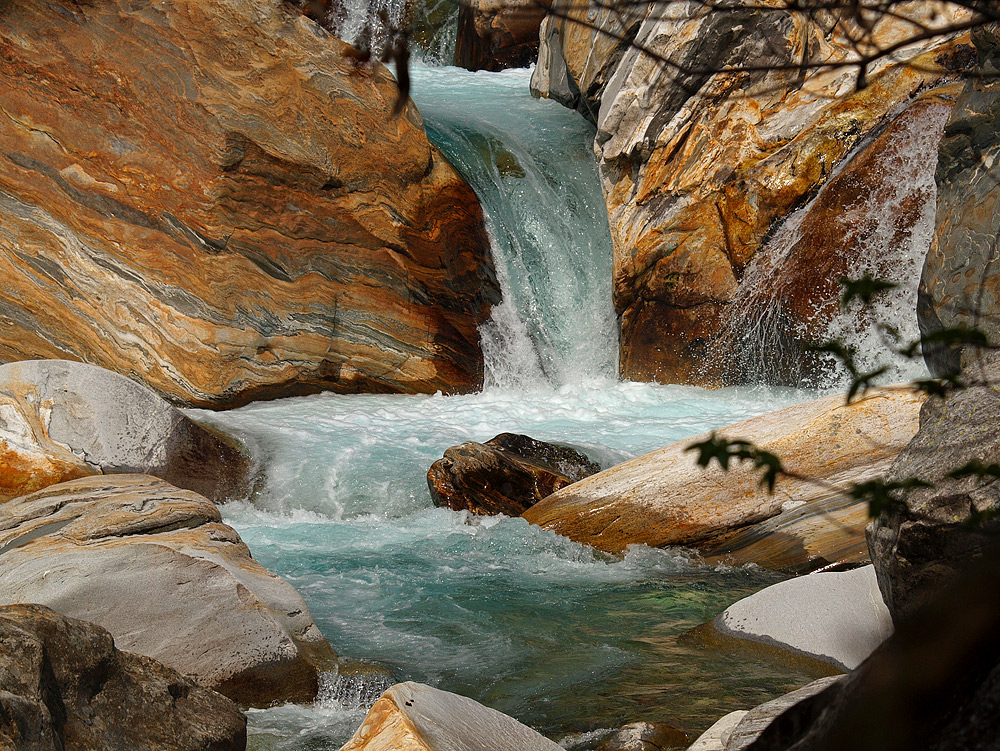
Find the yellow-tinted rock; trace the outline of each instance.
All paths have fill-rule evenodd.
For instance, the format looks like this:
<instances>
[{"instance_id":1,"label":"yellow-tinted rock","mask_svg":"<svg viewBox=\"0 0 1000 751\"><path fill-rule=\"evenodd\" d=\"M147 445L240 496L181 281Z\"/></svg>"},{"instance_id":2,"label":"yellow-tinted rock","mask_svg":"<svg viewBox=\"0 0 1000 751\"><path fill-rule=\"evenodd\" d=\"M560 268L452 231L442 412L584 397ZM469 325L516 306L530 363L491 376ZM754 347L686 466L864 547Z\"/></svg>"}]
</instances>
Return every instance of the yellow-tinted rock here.
<instances>
[{"instance_id":1,"label":"yellow-tinted rock","mask_svg":"<svg viewBox=\"0 0 1000 751\"><path fill-rule=\"evenodd\" d=\"M616 552L635 542L653 546L690 545L709 550L718 545L729 532L778 516L783 506L831 497L831 487L873 478L884 472L917 430L921 396L907 390L879 389L848 406L841 394L787 408L722 429L719 434L731 440L744 439L779 456L785 469L798 477L779 477L772 496L759 484L760 472L740 464L725 472L715 464L706 469L696 466L695 453L685 449L705 436L682 441L611 468L569 486L540 501L522 515L528 521L606 551Z\"/></svg>"},{"instance_id":2,"label":"yellow-tinted rock","mask_svg":"<svg viewBox=\"0 0 1000 751\"><path fill-rule=\"evenodd\" d=\"M6 115L0 145L0 362L45 357L83 360L135 376L178 403L215 407L316 390L423 392L469 390L481 384L482 365L477 328L498 296L480 208L472 192L427 140L419 114L411 102L394 118L397 87L385 67L360 65L346 54L348 47L278 0L224 0L88 4L37 0L5 6L0 13L0 107Z\"/></svg>"}]
</instances>

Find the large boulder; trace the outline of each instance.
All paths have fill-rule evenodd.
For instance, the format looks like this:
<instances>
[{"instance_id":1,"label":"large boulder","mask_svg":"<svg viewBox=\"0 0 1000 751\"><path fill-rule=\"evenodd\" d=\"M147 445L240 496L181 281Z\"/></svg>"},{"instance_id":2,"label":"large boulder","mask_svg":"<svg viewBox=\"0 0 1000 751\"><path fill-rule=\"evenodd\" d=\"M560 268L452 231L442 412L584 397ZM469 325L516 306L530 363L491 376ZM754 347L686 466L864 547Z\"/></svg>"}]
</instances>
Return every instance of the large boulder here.
<instances>
[{"instance_id":1,"label":"large boulder","mask_svg":"<svg viewBox=\"0 0 1000 751\"><path fill-rule=\"evenodd\" d=\"M135 377L177 403L219 408L259 399L318 391L453 392L479 387L483 369L477 327L499 296L479 204L471 190L427 140L420 115L411 101L394 117L398 91L386 67L359 63L350 48L281 0L185 0L165 4L117 1L83 4L66 0L31 0L0 9L0 105L9 121L0 134L0 362L44 357L83 360Z\"/></svg>"},{"instance_id":2,"label":"large boulder","mask_svg":"<svg viewBox=\"0 0 1000 751\"><path fill-rule=\"evenodd\" d=\"M732 637L763 642L827 662L844 671L854 669L875 650L892 632L892 621L880 593L874 568L870 565L844 572L820 572L784 581L766 588L731 605L712 622L716 629Z\"/></svg>"},{"instance_id":3,"label":"large boulder","mask_svg":"<svg viewBox=\"0 0 1000 751\"><path fill-rule=\"evenodd\" d=\"M880 476L916 432L921 396L905 389L878 389L847 406L843 395L836 395L782 409L720 430L719 434L731 440L745 439L778 456L792 476L779 477L772 495L760 483L761 473L744 463L724 471L714 464L702 469L687 447L706 436L685 440L623 463L560 490L524 512L524 519L600 549L616 552L635 542L653 546L688 545L711 550L731 531L770 519L803 503L824 500L837 493L834 488ZM863 527L853 533L863 545Z\"/></svg>"},{"instance_id":4,"label":"large boulder","mask_svg":"<svg viewBox=\"0 0 1000 751\"><path fill-rule=\"evenodd\" d=\"M997 272L997 235L1000 230L1000 186L994 165L1000 153L1000 82L995 74L1000 67L1000 24L991 24L974 30L972 38L977 54L977 63L957 101L940 144L936 177L937 189L936 230L921 276L918 317L922 333L929 334L942 328L965 326L977 328L986 333L992 342L1000 342L1000 276ZM961 369L961 345L924 346L924 357L933 374L941 375Z\"/></svg>"},{"instance_id":5,"label":"large boulder","mask_svg":"<svg viewBox=\"0 0 1000 751\"><path fill-rule=\"evenodd\" d=\"M858 163L853 175L829 197L829 208L812 212L788 269L775 275L788 283L763 287L765 291L802 290L789 304L795 314L817 302L824 311L837 304L837 274L856 261L867 230L891 218L890 234L925 242L918 229L931 195L921 180L910 186L913 171L927 176L933 168L933 121L940 132L941 111L905 113L917 95L952 80L969 62L967 39L924 40L899 51L900 64L874 66L863 89L857 90L856 69L836 66L853 58L851 20L823 10L798 11L784 3L736 3L724 10L698 3L655 3L630 6L641 21L634 33L635 17L605 18L589 5L578 8L590 29L571 30L569 22L546 19L533 89L597 114L596 148L614 248L614 302L621 319L621 374L631 379L712 383L728 377L730 337L722 337L748 267L779 225L849 163ZM871 31L876 45L898 45L917 28L905 16L931 27L952 20L936 6L909 2L882 15ZM878 138L887 128L905 130L917 119L916 134L928 141L925 159L894 158L895 141ZM884 265L895 270L909 243L886 242L873 255L871 274ZM831 220L848 203L855 210L847 227ZM600 46L587 41L605 29L615 34ZM755 329L754 319L742 322L744 334ZM886 173L870 168L879 163L890 165ZM892 192L892 209L880 200ZM866 153L888 147L889 154Z\"/></svg>"},{"instance_id":6,"label":"large boulder","mask_svg":"<svg viewBox=\"0 0 1000 751\"><path fill-rule=\"evenodd\" d=\"M510 717L465 697L417 683L409 682L395 685L385 692L370 709L361 726L341 751L560 751L561 747Z\"/></svg>"},{"instance_id":7,"label":"large boulder","mask_svg":"<svg viewBox=\"0 0 1000 751\"><path fill-rule=\"evenodd\" d=\"M253 462L238 442L192 420L145 386L119 374L94 366L71 361L35 360L0 365L0 500L29 493L65 480L101 473L142 473L155 475L174 485L195 491L218 502L247 494Z\"/></svg>"},{"instance_id":8,"label":"large boulder","mask_svg":"<svg viewBox=\"0 0 1000 751\"><path fill-rule=\"evenodd\" d=\"M995 354L973 363L963 372L967 387L952 393L947 399L930 399L921 410L919 431L893 464L888 480L902 482L914 477L929 485L898 492L898 504L886 510L868 527L869 543L882 594L895 621L912 612L941 589L949 586L959 573L995 541L1000 526L994 517L1000 510L1000 479L994 470L1000 459L1000 357ZM992 464L994 471L956 477L951 474L967 466L974 461L985 470Z\"/></svg>"},{"instance_id":9,"label":"large boulder","mask_svg":"<svg viewBox=\"0 0 1000 751\"><path fill-rule=\"evenodd\" d=\"M497 71L509 68L527 67L536 60L539 42L539 27L546 14L545 6L541 0L469 0L458 5L458 24L454 64L469 70L484 70Z\"/></svg>"},{"instance_id":10,"label":"large boulder","mask_svg":"<svg viewBox=\"0 0 1000 751\"><path fill-rule=\"evenodd\" d=\"M234 703L219 694L199 686L155 660L117 650L108 631L90 623L65 617L37 604L0 607L0 746L11 751L120 751L242 751L247 743L246 720Z\"/></svg>"},{"instance_id":11,"label":"large boulder","mask_svg":"<svg viewBox=\"0 0 1000 751\"><path fill-rule=\"evenodd\" d=\"M0 509L0 604L34 602L99 625L110 631L121 649L152 657L245 705L266 706L276 702L313 700L318 688L318 670L334 666L336 656L314 623L306 603L288 583L257 564L235 530L221 522L217 506L203 497L143 474L87 477L55 485L36 493L8 501Z\"/></svg>"},{"instance_id":12,"label":"large boulder","mask_svg":"<svg viewBox=\"0 0 1000 751\"><path fill-rule=\"evenodd\" d=\"M435 505L482 514L502 514L517 516L541 499L570 484L600 471L600 466L574 449L536 440L524 435L503 433L484 443L468 442L447 449L443 458L433 463L426 476L431 496Z\"/></svg>"}]
</instances>

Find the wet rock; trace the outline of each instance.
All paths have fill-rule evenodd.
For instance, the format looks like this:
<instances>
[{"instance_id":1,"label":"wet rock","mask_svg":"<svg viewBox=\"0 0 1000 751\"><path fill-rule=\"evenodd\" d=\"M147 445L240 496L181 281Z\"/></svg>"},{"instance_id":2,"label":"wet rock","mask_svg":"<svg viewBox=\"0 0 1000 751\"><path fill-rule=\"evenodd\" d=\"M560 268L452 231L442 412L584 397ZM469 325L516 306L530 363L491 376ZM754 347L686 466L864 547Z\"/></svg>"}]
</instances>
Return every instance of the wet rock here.
<instances>
[{"instance_id":1,"label":"wet rock","mask_svg":"<svg viewBox=\"0 0 1000 751\"><path fill-rule=\"evenodd\" d=\"M787 580L766 588L733 604L715 619L714 626L722 632L733 637L764 642L827 662L844 671L854 669L875 650L892 632L892 621L881 595L873 566L868 565L848 572L822 572Z\"/></svg>"},{"instance_id":2,"label":"wet rock","mask_svg":"<svg viewBox=\"0 0 1000 751\"><path fill-rule=\"evenodd\" d=\"M597 751L665 751L669 749L677 749L686 748L690 741L687 734L670 725L663 723L637 722L623 726L598 748Z\"/></svg>"},{"instance_id":3,"label":"wet rock","mask_svg":"<svg viewBox=\"0 0 1000 751\"><path fill-rule=\"evenodd\" d=\"M0 365L0 500L30 493L52 484L92 474L145 472L218 501L246 495L250 480L252 461L239 443L213 429L199 425L143 385L103 368L71 361L35 360Z\"/></svg>"},{"instance_id":4,"label":"wet rock","mask_svg":"<svg viewBox=\"0 0 1000 751\"><path fill-rule=\"evenodd\" d=\"M561 747L510 717L480 704L471 699L414 682L396 684L385 692L369 711L361 726L341 751L455 751L558 751Z\"/></svg>"},{"instance_id":5,"label":"wet rock","mask_svg":"<svg viewBox=\"0 0 1000 751\"><path fill-rule=\"evenodd\" d=\"M576 30L550 16L544 23L534 90L596 114L596 148L614 248L614 302L621 319L621 375L636 380L713 383L727 377L725 353L712 360L743 274L775 227L809 199L849 160L858 159L856 174L869 178L861 193L881 194L881 177L864 165L886 160L880 155L863 153L919 94L949 81L969 63L968 38L918 44L905 50L912 64L874 66L863 90L856 91L856 70L827 67L801 73L801 60L835 62L852 57L850 20L824 11L801 13L780 4L767 8L738 2L724 13L709 5L661 3L632 6L636 16L621 21L624 50L609 41L607 51L589 40L597 31ZM837 268L852 256L841 251L860 236L828 238L818 225L821 248L834 254L806 274L807 299L822 291L824 300L836 300ZM910 22L885 14L871 30L877 44L893 45L913 32ZM895 212L900 231L906 232L926 191L920 188L898 202L911 208ZM923 19L932 25L950 21L940 10L909 3L904 13L929 14ZM886 218L882 206L858 203L869 215L852 218L851 227ZM581 5L576 12L590 25L608 26L593 7ZM904 179L890 170L886 185L897 189ZM752 69L736 73L712 73L729 67ZM831 197L853 195L848 185ZM820 280L815 268L824 268L830 276Z\"/></svg>"},{"instance_id":6,"label":"wet rock","mask_svg":"<svg viewBox=\"0 0 1000 751\"><path fill-rule=\"evenodd\" d=\"M709 728L689 747L688 751L723 751L734 729L747 714L747 710L736 710L722 717Z\"/></svg>"},{"instance_id":7,"label":"wet rock","mask_svg":"<svg viewBox=\"0 0 1000 751\"><path fill-rule=\"evenodd\" d=\"M201 687L155 660L117 650L108 631L90 623L60 615L43 606L22 604L0 607L0 745L11 751L127 751L140 748L152 751L239 751L247 747L246 720L234 703L215 692Z\"/></svg>"},{"instance_id":8,"label":"wet rock","mask_svg":"<svg viewBox=\"0 0 1000 751\"><path fill-rule=\"evenodd\" d=\"M896 632L859 667L840 682L790 708L772 722L746 751L833 751L837 749L879 749L883 751L908 751L917 748L929 751L961 751L996 748L1000 728L1000 644L995 636L1000 630L1000 550L993 548L958 577L949 588L938 590L932 599L897 622Z\"/></svg>"},{"instance_id":9,"label":"wet rock","mask_svg":"<svg viewBox=\"0 0 1000 751\"><path fill-rule=\"evenodd\" d=\"M496 71L512 68L527 67L536 60L539 42L539 27L546 12L543 4L537 0L473 0L459 4L458 26L454 64L469 70L485 70Z\"/></svg>"},{"instance_id":10,"label":"wet rock","mask_svg":"<svg viewBox=\"0 0 1000 751\"><path fill-rule=\"evenodd\" d=\"M995 164L1000 151L1000 136L997 123L1000 110L1000 83L994 74L1000 64L1000 25L991 24L975 30L972 37L977 53L976 66L959 96L940 145L937 173L937 206L935 236L921 275L918 315L921 330L926 336L942 328L965 326L981 329L993 343L1000 341L1000 278L996 271L996 237L1000 227L1000 184ZM931 371L937 375L957 372L961 366L962 345L924 346L924 356Z\"/></svg>"},{"instance_id":11,"label":"wet rock","mask_svg":"<svg viewBox=\"0 0 1000 751\"><path fill-rule=\"evenodd\" d=\"M8 501L0 510L0 603L35 602L108 629L121 649L151 657L245 705L260 706L286 701L307 702L316 696L319 670L333 665L337 657L315 625L304 601L288 583L255 562L236 531L221 522L218 508L204 497L143 474L87 477L54 485L36 493Z\"/></svg>"},{"instance_id":12,"label":"wet rock","mask_svg":"<svg viewBox=\"0 0 1000 751\"><path fill-rule=\"evenodd\" d=\"M999 524L989 516L1000 511L1000 479L988 472L955 478L948 475L976 461L983 468L1000 463L1000 436L996 429L1000 416L1000 356L994 353L963 371L967 388L952 393L946 400L930 399L920 411L920 430L900 454L889 474L889 481L916 477L931 485L900 492L897 499L906 505L887 510L868 527L869 543L882 594L895 621L912 612L936 592L945 587L995 540Z\"/></svg>"},{"instance_id":13,"label":"wet rock","mask_svg":"<svg viewBox=\"0 0 1000 751\"><path fill-rule=\"evenodd\" d=\"M436 505L481 514L502 514L518 516L535 503L562 488L600 471L600 466L576 450L535 440L525 435L503 433L485 443L467 442L446 450L444 458L435 462L428 472L427 479L432 499Z\"/></svg>"},{"instance_id":14,"label":"wet rock","mask_svg":"<svg viewBox=\"0 0 1000 751\"><path fill-rule=\"evenodd\" d=\"M478 328L499 296L476 195L427 140L421 118L411 101L393 117L398 88L385 66L359 64L346 45L280 0L227 0L82 4L61 0L33 0L4 8L0 44L7 62L0 71L0 105L12 123L0 133L0 361L46 358L82 360L135 377L178 404L222 408L260 399L320 391L428 392L472 390L482 383Z\"/></svg>"},{"instance_id":15,"label":"wet rock","mask_svg":"<svg viewBox=\"0 0 1000 751\"><path fill-rule=\"evenodd\" d=\"M906 390L872 390L866 398L847 406L841 394L779 410L717 431L726 438L748 440L780 457L786 469L810 479L779 478L772 496L759 484L760 473L743 464L723 471L714 464L706 470L696 465L695 454L685 449L706 436L688 439L605 470L557 492L522 514L529 521L605 551L618 552L634 542L654 546L689 545L710 551L732 531L776 517L787 507L831 497L827 483L843 485L880 476L915 433L922 397ZM803 545L796 565L809 561L808 545ZM863 532L860 526L854 534L859 541Z\"/></svg>"},{"instance_id":16,"label":"wet rock","mask_svg":"<svg viewBox=\"0 0 1000 751\"><path fill-rule=\"evenodd\" d=\"M743 716L730 733L724 746L725 751L743 751L779 716L791 707L816 695L833 685L844 680L843 675L821 678L801 688L751 709Z\"/></svg>"}]
</instances>

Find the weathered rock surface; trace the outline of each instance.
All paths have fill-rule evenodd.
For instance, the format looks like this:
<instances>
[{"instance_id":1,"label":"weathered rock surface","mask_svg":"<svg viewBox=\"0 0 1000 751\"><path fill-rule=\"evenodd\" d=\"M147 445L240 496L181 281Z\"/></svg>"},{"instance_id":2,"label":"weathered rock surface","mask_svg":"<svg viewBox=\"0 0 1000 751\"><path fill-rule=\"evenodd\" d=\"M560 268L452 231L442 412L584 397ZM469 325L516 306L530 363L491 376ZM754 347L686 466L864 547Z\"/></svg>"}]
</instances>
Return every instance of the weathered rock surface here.
<instances>
[{"instance_id":1,"label":"weathered rock surface","mask_svg":"<svg viewBox=\"0 0 1000 751\"><path fill-rule=\"evenodd\" d=\"M412 102L395 118L396 85L385 67L359 65L344 44L280 1L227 0L83 4L60 0L6 4L0 14L0 103L9 123L0 134L0 361L46 358L79 359L134 376L179 404L229 408L256 399L319 391L435 392L474 389L482 381L477 327L498 295L480 208L474 194L426 138L421 119Z\"/></svg>"},{"instance_id":2,"label":"weathered rock surface","mask_svg":"<svg viewBox=\"0 0 1000 751\"><path fill-rule=\"evenodd\" d=\"M614 300L621 319L621 374L636 380L715 382L728 374L704 366L716 349L728 310L747 267L778 223L807 201L847 159L861 159L856 172L871 179L862 192L880 193L880 179L864 167L880 158L857 148L876 138L919 93L948 81L969 62L967 39L907 48L914 63L872 71L863 90L855 91L856 71L847 68L798 71L800 61L844 62L852 57L849 22L824 11L801 13L782 3L739 3L725 12L696 2L632 6L642 21L624 52L612 40L606 53L587 41L601 31L551 32L561 25L550 17L544 23L534 90L564 101L577 97L592 112L599 99L596 145L614 247ZM876 44L895 44L912 32L914 25L886 14L872 30ZM813 232L835 256L821 264L831 276L851 255L843 252L844 239L829 241L821 225ZM838 285L835 277L820 280L815 272L807 295ZM599 29L610 21L582 5L578 12ZM908 2L900 14L933 14L939 9ZM900 231L909 228L914 212L899 211ZM726 66L752 69L731 73L713 73ZM916 204L927 197L919 188L908 202ZM927 20L932 24L949 20L945 14ZM813 249L801 248L802 257L813 256ZM833 195L850 196L849 188ZM856 234L846 244L862 241Z\"/></svg>"},{"instance_id":3,"label":"weathered rock surface","mask_svg":"<svg viewBox=\"0 0 1000 751\"><path fill-rule=\"evenodd\" d=\"M996 635L1000 629L1000 550L993 549L948 588L938 591L933 600L898 622L896 632L855 671L823 692L792 707L773 721L746 751L832 751L842 749L879 749L883 751L910 751L917 748L932 751L963 751L996 749L1000 731L1000 648Z\"/></svg>"},{"instance_id":4,"label":"weathered rock surface","mask_svg":"<svg viewBox=\"0 0 1000 751\"><path fill-rule=\"evenodd\" d=\"M1000 357L995 354L963 371L967 388L955 392L945 400L930 399L921 410L919 431L893 464L888 480L900 480L916 477L932 486L900 492L899 498L907 507L889 510L873 521L868 531L869 543L882 594L894 620L898 620L925 602L937 590L945 587L995 540L1000 525L987 517L1000 511L1000 479L994 475L954 477L948 475L976 460L984 467L1000 463ZM986 514L981 523L971 523L973 514Z\"/></svg>"},{"instance_id":5,"label":"weathered rock surface","mask_svg":"<svg viewBox=\"0 0 1000 751\"><path fill-rule=\"evenodd\" d=\"M597 751L666 751L667 749L686 748L689 743L689 738L684 732L664 723L636 722L624 726L598 747Z\"/></svg>"},{"instance_id":6,"label":"weathered rock surface","mask_svg":"<svg viewBox=\"0 0 1000 751\"><path fill-rule=\"evenodd\" d=\"M524 519L603 550L616 552L635 542L653 546L690 545L710 550L729 532L779 515L784 505L828 498L832 491L823 485L862 481L885 472L894 458L916 432L921 396L905 390L880 389L847 406L841 394L787 408L722 429L719 434L727 438L748 440L780 457L786 470L821 483L789 477L779 478L772 496L759 483L760 473L743 464L724 472L714 464L708 470L697 466L694 452L686 452L687 447L705 436L685 440L605 470L557 492L525 511Z\"/></svg>"},{"instance_id":7,"label":"weathered rock surface","mask_svg":"<svg viewBox=\"0 0 1000 751\"><path fill-rule=\"evenodd\" d=\"M526 67L536 60L539 43L539 27L546 13L542 0L472 0L459 4L458 25L454 64L472 70L484 70L497 71L509 68Z\"/></svg>"},{"instance_id":8,"label":"weathered rock surface","mask_svg":"<svg viewBox=\"0 0 1000 751\"><path fill-rule=\"evenodd\" d=\"M117 373L87 364L62 360L34 360L0 365L0 500L29 493L59 482L100 473L146 473L219 501L246 494L250 479L251 459L236 441L194 422L149 389Z\"/></svg>"},{"instance_id":9,"label":"weathered rock surface","mask_svg":"<svg viewBox=\"0 0 1000 751\"><path fill-rule=\"evenodd\" d=\"M926 335L940 329L962 326L976 327L986 333L992 342L1000 342L1000 277L997 273L997 235L1000 230L1000 182L995 164L1000 151L997 120L1000 115L1000 83L995 74L1000 66L1000 26L993 24L975 30L972 37L977 53L977 63L957 101L940 145L936 178L937 204L935 237L922 272L918 318L922 332ZM931 371L937 375L960 370L961 346L924 347L924 356Z\"/></svg>"},{"instance_id":10,"label":"weathered rock surface","mask_svg":"<svg viewBox=\"0 0 1000 751\"><path fill-rule=\"evenodd\" d=\"M246 747L246 720L234 703L215 692L197 685L153 659L118 651L108 631L90 623L65 617L37 604L0 607L0 746L11 751L129 751L140 748L152 751L240 751Z\"/></svg>"},{"instance_id":11,"label":"weathered rock surface","mask_svg":"<svg viewBox=\"0 0 1000 751\"><path fill-rule=\"evenodd\" d=\"M732 729L727 738L724 747L725 751L742 751L754 741L776 718L795 705L818 694L830 686L844 680L844 676L834 676L819 679L803 687L749 710Z\"/></svg>"},{"instance_id":12,"label":"weathered rock surface","mask_svg":"<svg viewBox=\"0 0 1000 751\"><path fill-rule=\"evenodd\" d=\"M559 751L560 747L514 719L465 697L413 682L406 682L394 686L384 693L369 711L360 728L341 751Z\"/></svg>"},{"instance_id":13,"label":"weathered rock surface","mask_svg":"<svg viewBox=\"0 0 1000 751\"><path fill-rule=\"evenodd\" d=\"M221 522L218 508L204 497L143 474L87 477L55 485L0 505L0 603L35 602L109 629L120 649L151 657L244 704L259 706L284 701L310 701L317 692L317 668L329 667L337 657L316 627L304 601L288 583L257 564L235 530Z\"/></svg>"},{"instance_id":14,"label":"weathered rock surface","mask_svg":"<svg viewBox=\"0 0 1000 751\"><path fill-rule=\"evenodd\" d=\"M873 565L846 572L822 572L787 580L771 586L733 604L715 619L714 626L727 635L768 643L828 662L845 671L855 668L875 650L892 632L892 621L881 595Z\"/></svg>"},{"instance_id":15,"label":"weathered rock surface","mask_svg":"<svg viewBox=\"0 0 1000 751\"><path fill-rule=\"evenodd\" d=\"M600 471L600 466L576 450L536 440L524 435L503 433L484 443L468 442L447 449L443 458L435 462L428 471L427 480L432 500L436 505L481 514L502 514L518 516L535 503L562 488Z\"/></svg>"},{"instance_id":16,"label":"weathered rock surface","mask_svg":"<svg viewBox=\"0 0 1000 751\"><path fill-rule=\"evenodd\" d=\"M688 751L723 751L734 729L747 714L747 710L736 710L722 717L709 728L689 747Z\"/></svg>"}]
</instances>

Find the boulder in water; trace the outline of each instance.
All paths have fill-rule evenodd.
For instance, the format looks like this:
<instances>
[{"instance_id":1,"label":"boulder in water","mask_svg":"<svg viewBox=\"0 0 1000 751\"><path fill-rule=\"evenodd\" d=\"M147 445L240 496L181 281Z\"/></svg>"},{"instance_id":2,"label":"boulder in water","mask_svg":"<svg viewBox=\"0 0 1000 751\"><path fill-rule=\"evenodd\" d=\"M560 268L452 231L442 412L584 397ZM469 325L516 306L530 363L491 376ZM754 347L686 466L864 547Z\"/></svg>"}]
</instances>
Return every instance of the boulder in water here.
<instances>
[{"instance_id":1,"label":"boulder in water","mask_svg":"<svg viewBox=\"0 0 1000 751\"><path fill-rule=\"evenodd\" d=\"M690 545L709 551L730 532L777 516L790 506L831 497L830 485L839 486L880 476L915 433L922 396L905 389L876 389L847 406L842 394L782 409L717 431L726 438L750 441L781 458L785 468L798 477L779 477L772 495L760 483L760 472L744 464L724 471L714 465L708 468L697 467L695 454L686 449L699 438L687 439L608 469L556 492L522 514L529 521L605 551L618 552L634 542L653 546ZM803 546L798 563L808 560L807 547ZM863 527L853 533L863 546Z\"/></svg>"},{"instance_id":2,"label":"boulder in water","mask_svg":"<svg viewBox=\"0 0 1000 751\"><path fill-rule=\"evenodd\" d=\"M11 122L0 134L0 362L47 357L81 360L134 376L179 405L227 408L262 399L328 390L421 393L468 391L481 385L484 371L477 328L499 298L481 208L472 190L428 141L419 112L409 100L396 117L397 86L385 66L359 64L350 47L280 0L202 0L78 3L67 0L33 0L4 7L0 46L14 51L0 70L0 106Z\"/></svg>"},{"instance_id":3,"label":"boulder in water","mask_svg":"<svg viewBox=\"0 0 1000 751\"><path fill-rule=\"evenodd\" d=\"M446 450L443 458L435 462L428 471L427 480L433 502L437 505L480 514L502 514L518 516L535 503L562 488L600 471L600 466L574 449L536 440L524 435L503 433L484 443L467 442Z\"/></svg>"},{"instance_id":4,"label":"boulder in water","mask_svg":"<svg viewBox=\"0 0 1000 751\"><path fill-rule=\"evenodd\" d=\"M288 583L255 562L236 531L221 522L217 506L205 498L146 475L93 476L62 483L4 503L0 525L0 603L36 602L110 630L120 649L154 658L241 703L258 707L287 701L306 702L316 697L319 670L335 664L336 655L318 630L304 601Z\"/></svg>"},{"instance_id":5,"label":"boulder in water","mask_svg":"<svg viewBox=\"0 0 1000 751\"><path fill-rule=\"evenodd\" d=\"M142 473L155 475L174 485L197 492L219 502L248 493L252 461L238 441L193 421L145 386L119 374L95 366L64 360L34 360L0 365L0 499L30 493L56 483L88 475L106 473Z\"/></svg>"},{"instance_id":6,"label":"boulder in water","mask_svg":"<svg viewBox=\"0 0 1000 751\"><path fill-rule=\"evenodd\" d=\"M561 747L510 717L465 697L413 682L394 685L382 695L369 711L361 726L341 751L463 751L560 751Z\"/></svg>"},{"instance_id":7,"label":"boulder in water","mask_svg":"<svg viewBox=\"0 0 1000 751\"><path fill-rule=\"evenodd\" d=\"M246 719L233 702L218 693L199 686L156 660L117 650L110 634L98 625L63 616L41 605L20 604L0 607L0 746L11 751L124 751L139 749L170 751L241 751L247 746Z\"/></svg>"},{"instance_id":8,"label":"boulder in water","mask_svg":"<svg viewBox=\"0 0 1000 751\"><path fill-rule=\"evenodd\" d=\"M597 751L666 751L670 749L686 749L690 740L686 733L666 723L634 722L622 727L598 747Z\"/></svg>"}]
</instances>

